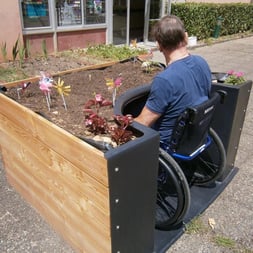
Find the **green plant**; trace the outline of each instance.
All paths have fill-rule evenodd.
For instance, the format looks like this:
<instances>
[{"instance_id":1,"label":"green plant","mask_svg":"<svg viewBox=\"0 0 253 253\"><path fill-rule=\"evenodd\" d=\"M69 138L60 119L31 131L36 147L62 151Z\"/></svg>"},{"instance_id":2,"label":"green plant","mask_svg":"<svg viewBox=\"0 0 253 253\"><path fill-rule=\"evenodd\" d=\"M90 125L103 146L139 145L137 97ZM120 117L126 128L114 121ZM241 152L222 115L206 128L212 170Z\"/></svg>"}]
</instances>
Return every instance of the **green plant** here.
<instances>
[{"instance_id":1,"label":"green plant","mask_svg":"<svg viewBox=\"0 0 253 253\"><path fill-rule=\"evenodd\" d=\"M19 42L19 38L18 38L15 43L12 49L12 55L13 61L15 61L18 54L18 48Z\"/></svg>"},{"instance_id":2,"label":"green plant","mask_svg":"<svg viewBox=\"0 0 253 253\"><path fill-rule=\"evenodd\" d=\"M236 244L236 242L230 238L218 235L214 237L214 242L219 246L220 246L231 249L235 248Z\"/></svg>"},{"instance_id":3,"label":"green plant","mask_svg":"<svg viewBox=\"0 0 253 253\"><path fill-rule=\"evenodd\" d=\"M47 40L43 39L42 44L42 49L43 55L45 59L48 59L48 53L47 48L46 41Z\"/></svg>"},{"instance_id":4,"label":"green plant","mask_svg":"<svg viewBox=\"0 0 253 253\"><path fill-rule=\"evenodd\" d=\"M26 51L26 49L23 44L22 46L20 46L18 50L19 60L19 66L22 67L25 57Z\"/></svg>"},{"instance_id":5,"label":"green plant","mask_svg":"<svg viewBox=\"0 0 253 253\"><path fill-rule=\"evenodd\" d=\"M2 68L0 66L0 72L1 80L3 80L5 82L10 82L21 79L24 79L28 77L23 71L21 68L12 68L14 67Z\"/></svg>"},{"instance_id":6,"label":"green plant","mask_svg":"<svg viewBox=\"0 0 253 253\"><path fill-rule=\"evenodd\" d=\"M227 4L221 3L217 4L211 3L190 3L173 3L171 6L171 12L172 14L180 17L183 21L185 25L186 30L190 36L191 35L197 36L198 40L206 39L212 37L216 26L218 17L222 17L223 21L221 25L220 34L218 35L223 36L243 33L246 31L252 31L253 25L252 13L253 11L253 5L249 3L231 3Z\"/></svg>"},{"instance_id":7,"label":"green plant","mask_svg":"<svg viewBox=\"0 0 253 253\"><path fill-rule=\"evenodd\" d=\"M127 46L117 46L110 44L109 45L99 44L101 45L89 46L87 49L86 53L89 55L105 59L119 60L123 60L135 57L140 54L146 53L147 51L146 49L140 48L134 48Z\"/></svg>"},{"instance_id":8,"label":"green plant","mask_svg":"<svg viewBox=\"0 0 253 253\"><path fill-rule=\"evenodd\" d=\"M245 82L245 78L243 77L244 73L242 72L236 72L233 70L231 70L227 72L227 76L225 80L225 83L236 85L240 84L244 82Z\"/></svg>"},{"instance_id":9,"label":"green plant","mask_svg":"<svg viewBox=\"0 0 253 253\"><path fill-rule=\"evenodd\" d=\"M207 227L205 226L203 222L200 218L201 217L197 217L193 219L190 223L186 224L186 233L189 234L194 234L198 233L205 232L207 231Z\"/></svg>"},{"instance_id":10,"label":"green plant","mask_svg":"<svg viewBox=\"0 0 253 253\"><path fill-rule=\"evenodd\" d=\"M27 57L29 58L31 55L31 47L30 40L26 40L25 46L26 50Z\"/></svg>"},{"instance_id":11,"label":"green plant","mask_svg":"<svg viewBox=\"0 0 253 253\"><path fill-rule=\"evenodd\" d=\"M1 52L4 62L8 61L7 60L7 47L6 42L2 43L1 44Z\"/></svg>"}]
</instances>

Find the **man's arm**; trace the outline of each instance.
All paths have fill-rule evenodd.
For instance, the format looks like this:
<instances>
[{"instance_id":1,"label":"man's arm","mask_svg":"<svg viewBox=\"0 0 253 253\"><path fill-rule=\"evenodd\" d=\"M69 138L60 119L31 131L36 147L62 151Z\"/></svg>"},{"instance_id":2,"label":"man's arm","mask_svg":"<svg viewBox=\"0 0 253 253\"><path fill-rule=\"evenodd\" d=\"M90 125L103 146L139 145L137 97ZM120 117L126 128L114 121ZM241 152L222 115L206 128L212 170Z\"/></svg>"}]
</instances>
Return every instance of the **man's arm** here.
<instances>
[{"instance_id":1,"label":"man's arm","mask_svg":"<svg viewBox=\"0 0 253 253\"><path fill-rule=\"evenodd\" d=\"M162 115L154 112L150 111L145 105L142 111L139 116L134 119L136 122L137 120L137 122L149 127L153 125L157 119Z\"/></svg>"}]
</instances>

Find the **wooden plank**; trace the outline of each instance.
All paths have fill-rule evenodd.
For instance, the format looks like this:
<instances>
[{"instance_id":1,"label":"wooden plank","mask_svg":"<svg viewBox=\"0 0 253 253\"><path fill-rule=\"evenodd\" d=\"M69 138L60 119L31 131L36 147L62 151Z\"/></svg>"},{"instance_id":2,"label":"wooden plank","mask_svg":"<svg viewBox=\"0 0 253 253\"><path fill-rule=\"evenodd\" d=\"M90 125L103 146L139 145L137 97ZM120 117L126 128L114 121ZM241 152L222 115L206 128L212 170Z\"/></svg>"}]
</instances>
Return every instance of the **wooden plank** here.
<instances>
[{"instance_id":1,"label":"wooden plank","mask_svg":"<svg viewBox=\"0 0 253 253\"><path fill-rule=\"evenodd\" d=\"M76 204L79 209L83 209L86 202L86 211L93 215L97 214L97 220L109 227L109 225L106 217L109 215L109 189L79 169L57 154L56 153L52 156L53 151L49 150L46 152L33 152L36 150L29 146L23 145L23 142L17 143L15 138L11 135L7 136L6 134L1 136L1 145L7 149L9 153L17 156L26 168L26 171L30 173L31 175L40 176L45 184L44 188L51 187L55 188L49 190L57 192L57 186L67 196L72 197L74 201L72 205ZM53 157L53 159L48 159L48 157ZM75 178L77 174L79 178ZM106 224L104 221L106 218Z\"/></svg>"},{"instance_id":2,"label":"wooden plank","mask_svg":"<svg viewBox=\"0 0 253 253\"><path fill-rule=\"evenodd\" d=\"M69 225L68 221L62 222L62 219L57 216L55 212L48 208L44 203L37 200L38 195L34 196L33 192L28 190L24 188L22 189L24 185L20 184L20 174L19 177L15 177L15 174L8 173L7 175L10 183L20 192L22 192L22 195L29 200L36 209L39 210L42 215L54 228L58 232L65 238L65 240L69 242L73 247L78 249L78 252L87 252L91 253L96 252L101 252L106 253L111 252L110 247L110 238L103 238L103 240L95 233L92 228L88 227L86 223L78 220L78 226L73 226L75 225L71 216L67 219L72 219ZM82 227L80 231L78 227ZM86 230L85 234L82 230Z\"/></svg>"},{"instance_id":3,"label":"wooden plank","mask_svg":"<svg viewBox=\"0 0 253 253\"><path fill-rule=\"evenodd\" d=\"M64 223L68 222L74 226L78 227L81 222L81 229L84 225L85 227L84 233L89 233L91 232L96 234L96 237L106 237L107 240L110 236L109 226L107 227L102 224L94 217L90 217L88 213L83 211L79 208L76 209L74 204L69 197L65 194L61 194L61 192L51 185L50 188L44 184L43 179L38 176L30 174L26 169L24 170L20 161L14 159L11 161L7 161L8 167L14 168L11 170L7 170L9 174L13 174L13 177L17 177L21 182L26 191L32 191L34 195L36 195L37 200L45 205L47 209L50 209L54 211L56 216L60 215L60 217ZM109 216L107 218L109 221Z\"/></svg>"},{"instance_id":4,"label":"wooden plank","mask_svg":"<svg viewBox=\"0 0 253 253\"><path fill-rule=\"evenodd\" d=\"M82 71L96 69L108 67L113 65L117 63L119 63L119 61L109 61L111 62L107 62L98 64L90 65L74 69L71 69L63 71L58 72L51 74L52 77L65 75L68 74ZM22 83L35 82L39 82L40 78L40 76L36 76L28 78L22 80L18 80L11 82L7 82L3 84L1 84L7 88L15 87L16 86L24 84Z\"/></svg>"},{"instance_id":5,"label":"wooden plank","mask_svg":"<svg viewBox=\"0 0 253 253\"><path fill-rule=\"evenodd\" d=\"M109 185L107 167L107 162L102 152L85 143L69 133L5 96L0 93L0 141L3 154L3 160L10 183L24 196L54 228L80 252L87 252L91 253L96 252L106 253L111 252Z\"/></svg>"},{"instance_id":6,"label":"wooden plank","mask_svg":"<svg viewBox=\"0 0 253 253\"><path fill-rule=\"evenodd\" d=\"M72 231L70 230L68 235L66 235L58 231L65 231L66 229L66 224L63 223L59 216L53 216L54 212L53 212L49 209L48 208L46 213L45 210L46 209L41 202L34 201L35 197L32 191L28 191L24 188L22 182L14 176L13 178L12 174L7 171L6 175L8 179L8 182L20 193L22 193L22 196L28 201L29 199L29 203L37 210L41 210L42 209L46 215L43 218L48 221L53 228L74 248L77 252L82 252L82 248L81 247L76 241L74 237L75 235L76 234L70 232Z\"/></svg>"},{"instance_id":7,"label":"wooden plank","mask_svg":"<svg viewBox=\"0 0 253 253\"><path fill-rule=\"evenodd\" d=\"M0 94L0 107L2 108L1 112L5 117L2 116L1 125L5 126L6 132L11 131L14 136L25 144L31 145L31 143L26 143L32 140L32 136L42 143L44 143L44 147L48 147L67 159L77 167L83 169L92 176L107 186L108 186L107 163L103 153L97 149L82 141L66 131L58 127L54 124L46 120L30 110L24 107ZM12 129L8 131L8 129L12 124ZM23 140L19 139L23 137Z\"/></svg>"},{"instance_id":8,"label":"wooden plank","mask_svg":"<svg viewBox=\"0 0 253 253\"><path fill-rule=\"evenodd\" d=\"M31 154L27 159L31 160L34 164L42 163L47 170L51 170L55 172L57 177L59 174L64 181L65 179L65 183L76 189L85 189L90 195L90 199L93 199L97 201L101 207L101 208L108 209L108 187L101 183L97 180L92 177L83 170L77 167L72 164L67 160L47 147L40 147L40 143L34 142L29 142L30 145L25 145L22 140L17 142ZM11 145L11 151L18 155L20 151L16 147L14 140L17 140L11 130L11 125L9 125L9 134L8 136L1 131L1 145L7 147Z\"/></svg>"},{"instance_id":9,"label":"wooden plank","mask_svg":"<svg viewBox=\"0 0 253 253\"><path fill-rule=\"evenodd\" d=\"M23 196L29 200L39 211L55 228L59 232L68 240L71 234L72 244L74 239L74 247L78 246L82 250L79 252L110 252L110 237L107 236L111 233L108 228L107 231L103 228L94 226L96 223L94 219L88 220L84 215L79 215L68 208L70 207L66 205L64 201L60 200L49 194L48 189L43 188L43 184L36 178L21 168L22 164L20 161L14 160L17 158L13 157L6 162L7 168L7 174L10 182L20 191ZM55 220L59 220L60 217L60 222L55 222Z\"/></svg>"}]
</instances>

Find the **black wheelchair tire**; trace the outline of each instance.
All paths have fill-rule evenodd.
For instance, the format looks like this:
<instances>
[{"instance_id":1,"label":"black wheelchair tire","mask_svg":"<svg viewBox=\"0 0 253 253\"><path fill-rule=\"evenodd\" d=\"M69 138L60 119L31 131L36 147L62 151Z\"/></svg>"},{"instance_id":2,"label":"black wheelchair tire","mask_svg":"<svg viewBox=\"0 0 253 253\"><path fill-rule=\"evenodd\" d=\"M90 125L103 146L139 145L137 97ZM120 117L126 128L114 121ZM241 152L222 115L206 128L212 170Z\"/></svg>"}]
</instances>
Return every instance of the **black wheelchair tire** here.
<instances>
[{"instance_id":1,"label":"black wheelchair tire","mask_svg":"<svg viewBox=\"0 0 253 253\"><path fill-rule=\"evenodd\" d=\"M172 229L179 224L183 222L183 218L184 218L189 208L191 199L189 185L185 176L183 172L178 164L170 155L160 148L159 151L159 170L161 173L161 170L166 172L167 179L164 183L158 181L157 193L156 214L155 220L156 228L162 230L168 230Z\"/></svg>"},{"instance_id":2,"label":"black wheelchair tire","mask_svg":"<svg viewBox=\"0 0 253 253\"><path fill-rule=\"evenodd\" d=\"M223 144L220 138L216 132L211 128L210 127L209 134L212 139L212 142L210 146L205 150L197 157L195 158L193 162L195 167L193 168L194 170L194 177L193 184L196 185L202 186L209 185L213 183L220 177L221 177L224 172L226 165L226 152L224 148Z\"/></svg>"}]
</instances>

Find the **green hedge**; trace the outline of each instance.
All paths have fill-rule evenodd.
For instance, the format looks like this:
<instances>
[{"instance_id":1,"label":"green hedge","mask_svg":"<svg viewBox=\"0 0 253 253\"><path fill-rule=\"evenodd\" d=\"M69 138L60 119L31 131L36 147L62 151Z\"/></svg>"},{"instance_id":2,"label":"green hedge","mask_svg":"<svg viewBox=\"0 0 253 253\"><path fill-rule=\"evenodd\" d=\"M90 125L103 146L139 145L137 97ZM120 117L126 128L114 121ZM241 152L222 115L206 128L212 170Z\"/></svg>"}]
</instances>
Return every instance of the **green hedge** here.
<instances>
[{"instance_id":1,"label":"green hedge","mask_svg":"<svg viewBox=\"0 0 253 253\"><path fill-rule=\"evenodd\" d=\"M231 35L247 31L253 30L253 4L240 3L226 4L199 3L198 3L175 3L171 5L171 14L178 16L182 19L184 23L189 36L195 35L199 40L206 39L213 37L215 28L217 24L218 17L222 17L223 21L219 32L219 36Z\"/></svg>"}]
</instances>

